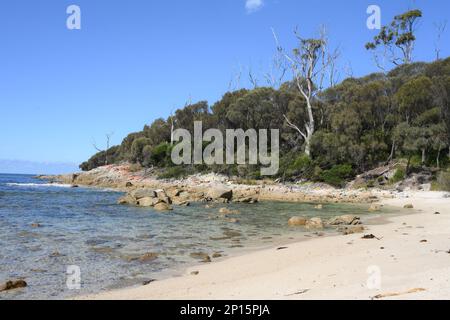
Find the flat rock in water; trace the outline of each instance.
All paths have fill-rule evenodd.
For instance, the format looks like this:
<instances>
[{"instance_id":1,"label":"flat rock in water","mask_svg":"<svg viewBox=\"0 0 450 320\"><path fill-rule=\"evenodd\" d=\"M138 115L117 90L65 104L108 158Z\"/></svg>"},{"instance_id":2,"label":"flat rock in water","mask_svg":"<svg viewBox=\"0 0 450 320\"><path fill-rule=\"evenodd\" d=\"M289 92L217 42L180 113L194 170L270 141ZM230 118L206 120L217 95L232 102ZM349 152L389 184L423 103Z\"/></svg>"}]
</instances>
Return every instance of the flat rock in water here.
<instances>
[{"instance_id":1,"label":"flat rock in water","mask_svg":"<svg viewBox=\"0 0 450 320\"><path fill-rule=\"evenodd\" d=\"M201 260L201 261L206 263L211 262L211 259L209 255L205 253L201 252L193 252L195 253L191 253L190 256L195 259Z\"/></svg>"},{"instance_id":2,"label":"flat rock in water","mask_svg":"<svg viewBox=\"0 0 450 320\"><path fill-rule=\"evenodd\" d=\"M141 262L149 262L157 259L158 258L158 254L154 253L147 253L143 255L139 258L140 263Z\"/></svg>"},{"instance_id":3,"label":"flat rock in water","mask_svg":"<svg viewBox=\"0 0 450 320\"><path fill-rule=\"evenodd\" d=\"M213 188L207 191L207 197L213 199L211 200L215 200L222 199L231 200L233 196L233 191L230 189L218 187L219 188Z\"/></svg>"},{"instance_id":4,"label":"flat rock in water","mask_svg":"<svg viewBox=\"0 0 450 320\"><path fill-rule=\"evenodd\" d=\"M323 222L321 218L313 218L308 220L307 219L305 226L308 229L323 229L324 227L324 226Z\"/></svg>"},{"instance_id":5,"label":"flat rock in water","mask_svg":"<svg viewBox=\"0 0 450 320\"><path fill-rule=\"evenodd\" d=\"M27 287L27 283L23 280L12 280L10 281L5 282L7 283L0 284L0 292L12 290L20 288L24 288Z\"/></svg>"},{"instance_id":6,"label":"flat rock in water","mask_svg":"<svg viewBox=\"0 0 450 320\"><path fill-rule=\"evenodd\" d=\"M146 188L139 188L141 189L137 189L130 192L129 195L137 200L148 197L153 198L157 197L156 196L156 192L154 190Z\"/></svg>"},{"instance_id":7,"label":"flat rock in water","mask_svg":"<svg viewBox=\"0 0 450 320\"><path fill-rule=\"evenodd\" d=\"M161 202L157 204L153 207L156 211L170 211L174 209L166 203L162 202Z\"/></svg>"},{"instance_id":8,"label":"flat rock in water","mask_svg":"<svg viewBox=\"0 0 450 320\"><path fill-rule=\"evenodd\" d=\"M135 198L134 198L129 195L126 195L122 197L117 201L118 204L123 205L127 204L134 205L136 204L136 202Z\"/></svg>"},{"instance_id":9,"label":"flat rock in water","mask_svg":"<svg viewBox=\"0 0 450 320\"><path fill-rule=\"evenodd\" d=\"M288 224L290 226L305 226L307 221L307 219L303 217L297 217L297 216L289 219Z\"/></svg>"},{"instance_id":10,"label":"flat rock in water","mask_svg":"<svg viewBox=\"0 0 450 320\"><path fill-rule=\"evenodd\" d=\"M219 208L219 213L221 214L230 215L235 214L239 214L241 213L237 210L231 210L227 208L221 208L220 210Z\"/></svg>"},{"instance_id":11,"label":"flat rock in water","mask_svg":"<svg viewBox=\"0 0 450 320\"><path fill-rule=\"evenodd\" d=\"M374 212L379 211L381 210L381 206L378 204L371 204L371 205L368 210L370 212Z\"/></svg>"},{"instance_id":12,"label":"flat rock in water","mask_svg":"<svg viewBox=\"0 0 450 320\"><path fill-rule=\"evenodd\" d=\"M162 201L157 198L147 197L145 197L140 199L135 203L139 206L144 207L151 207L156 206L156 205Z\"/></svg>"}]
</instances>

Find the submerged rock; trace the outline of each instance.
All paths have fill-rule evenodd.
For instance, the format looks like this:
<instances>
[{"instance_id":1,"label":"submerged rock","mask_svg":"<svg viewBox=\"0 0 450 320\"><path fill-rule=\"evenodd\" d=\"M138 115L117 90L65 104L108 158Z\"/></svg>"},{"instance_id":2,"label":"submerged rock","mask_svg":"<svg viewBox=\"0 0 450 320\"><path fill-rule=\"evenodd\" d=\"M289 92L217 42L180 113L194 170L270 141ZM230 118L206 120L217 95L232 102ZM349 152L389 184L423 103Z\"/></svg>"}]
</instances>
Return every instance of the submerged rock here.
<instances>
[{"instance_id":1,"label":"submerged rock","mask_svg":"<svg viewBox=\"0 0 450 320\"><path fill-rule=\"evenodd\" d=\"M381 206L378 204L371 204L371 205L368 210L370 212L374 212L379 211L381 210Z\"/></svg>"},{"instance_id":2,"label":"submerged rock","mask_svg":"<svg viewBox=\"0 0 450 320\"><path fill-rule=\"evenodd\" d=\"M175 205L180 206L190 206L190 202L188 201L181 201L176 199L171 202Z\"/></svg>"},{"instance_id":3,"label":"submerged rock","mask_svg":"<svg viewBox=\"0 0 450 320\"><path fill-rule=\"evenodd\" d=\"M296 216L289 219L288 224L290 226L305 226L307 221L307 219L303 217L298 217Z\"/></svg>"},{"instance_id":4,"label":"submerged rock","mask_svg":"<svg viewBox=\"0 0 450 320\"><path fill-rule=\"evenodd\" d=\"M321 218L315 217L317 218L314 218L307 220L305 226L306 228L311 230L312 229L323 229L324 227L324 226L323 222Z\"/></svg>"},{"instance_id":5,"label":"submerged rock","mask_svg":"<svg viewBox=\"0 0 450 320\"><path fill-rule=\"evenodd\" d=\"M24 288L27 287L27 283L23 280L11 280L4 283L0 284L0 292L12 290L20 288Z\"/></svg>"},{"instance_id":6,"label":"submerged rock","mask_svg":"<svg viewBox=\"0 0 450 320\"><path fill-rule=\"evenodd\" d=\"M162 202L158 203L153 207L156 211L170 211L174 209L166 203Z\"/></svg>"},{"instance_id":7,"label":"submerged rock","mask_svg":"<svg viewBox=\"0 0 450 320\"><path fill-rule=\"evenodd\" d=\"M225 215L231 214L229 215L234 214L239 214L241 213L237 210L231 210L227 208L221 208L220 210L219 208L219 213L222 214L227 214Z\"/></svg>"},{"instance_id":8,"label":"submerged rock","mask_svg":"<svg viewBox=\"0 0 450 320\"><path fill-rule=\"evenodd\" d=\"M205 253L201 252L193 252L195 253L191 253L190 256L195 259L201 260L203 262L207 263L211 262L211 259L209 255Z\"/></svg>"},{"instance_id":9,"label":"submerged rock","mask_svg":"<svg viewBox=\"0 0 450 320\"><path fill-rule=\"evenodd\" d=\"M142 262L149 262L157 259L158 258L158 254L154 253L147 253L145 254L140 257L139 256L139 261Z\"/></svg>"},{"instance_id":10,"label":"submerged rock","mask_svg":"<svg viewBox=\"0 0 450 320\"><path fill-rule=\"evenodd\" d=\"M407 204L403 207L406 209L413 209L414 208L413 204Z\"/></svg>"},{"instance_id":11,"label":"submerged rock","mask_svg":"<svg viewBox=\"0 0 450 320\"><path fill-rule=\"evenodd\" d=\"M157 198L145 197L140 199L135 203L139 206L144 207L152 207L156 205L162 201Z\"/></svg>"},{"instance_id":12,"label":"submerged rock","mask_svg":"<svg viewBox=\"0 0 450 320\"><path fill-rule=\"evenodd\" d=\"M135 198L134 198L129 195L126 195L120 198L119 199L117 203L121 205L127 205L125 204L135 205L136 203L136 202Z\"/></svg>"}]
</instances>

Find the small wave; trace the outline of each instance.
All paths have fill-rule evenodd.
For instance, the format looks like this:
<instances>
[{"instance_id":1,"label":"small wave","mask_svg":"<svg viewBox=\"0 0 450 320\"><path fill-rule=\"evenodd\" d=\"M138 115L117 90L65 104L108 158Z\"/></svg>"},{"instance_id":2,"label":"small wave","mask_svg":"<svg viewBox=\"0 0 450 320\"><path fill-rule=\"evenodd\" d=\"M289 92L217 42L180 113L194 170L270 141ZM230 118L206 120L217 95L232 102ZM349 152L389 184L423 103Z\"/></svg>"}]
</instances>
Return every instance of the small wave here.
<instances>
[{"instance_id":1,"label":"small wave","mask_svg":"<svg viewBox=\"0 0 450 320\"><path fill-rule=\"evenodd\" d=\"M73 186L66 184L45 183L39 184L37 183L6 183L7 186L26 187L50 187L69 188Z\"/></svg>"}]
</instances>

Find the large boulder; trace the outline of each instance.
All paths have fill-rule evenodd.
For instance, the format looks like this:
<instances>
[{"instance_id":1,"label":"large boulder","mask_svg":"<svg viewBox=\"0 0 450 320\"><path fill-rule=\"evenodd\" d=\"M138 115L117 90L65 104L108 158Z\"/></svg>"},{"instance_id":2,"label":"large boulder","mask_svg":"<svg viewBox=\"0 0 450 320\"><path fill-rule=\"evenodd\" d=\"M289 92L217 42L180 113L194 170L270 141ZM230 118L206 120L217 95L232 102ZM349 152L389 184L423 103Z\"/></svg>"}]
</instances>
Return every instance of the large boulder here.
<instances>
[{"instance_id":1,"label":"large boulder","mask_svg":"<svg viewBox=\"0 0 450 320\"><path fill-rule=\"evenodd\" d=\"M137 199L136 205L143 207L152 207L156 205L162 201L157 198L147 197L145 197L138 200Z\"/></svg>"},{"instance_id":2,"label":"large boulder","mask_svg":"<svg viewBox=\"0 0 450 320\"><path fill-rule=\"evenodd\" d=\"M129 195L137 200L141 199L142 198L147 198L147 197L151 198L155 198L157 195L155 191L151 189L145 188L139 188L141 189L137 189L130 192Z\"/></svg>"},{"instance_id":3,"label":"large boulder","mask_svg":"<svg viewBox=\"0 0 450 320\"><path fill-rule=\"evenodd\" d=\"M167 204L172 204L172 200L171 199L164 190L156 190L156 197L163 202Z\"/></svg>"},{"instance_id":4,"label":"large boulder","mask_svg":"<svg viewBox=\"0 0 450 320\"><path fill-rule=\"evenodd\" d=\"M129 195L126 195L120 198L119 199L117 203L121 205L127 205L125 204L134 205L136 204L136 199L133 197Z\"/></svg>"},{"instance_id":5,"label":"large boulder","mask_svg":"<svg viewBox=\"0 0 450 320\"><path fill-rule=\"evenodd\" d=\"M328 223L328 224L333 226L342 225L357 225L361 224L360 217L353 215L342 215L344 216L340 216L332 218Z\"/></svg>"},{"instance_id":6,"label":"large boulder","mask_svg":"<svg viewBox=\"0 0 450 320\"><path fill-rule=\"evenodd\" d=\"M289 219L288 224L290 226L305 226L307 221L307 219L303 217L300 217L296 216Z\"/></svg>"},{"instance_id":7,"label":"large boulder","mask_svg":"<svg viewBox=\"0 0 450 320\"><path fill-rule=\"evenodd\" d=\"M209 198L213 200L225 199L229 201L232 199L233 195L233 191L230 189L219 187L215 187L217 188L211 188L207 193L207 198Z\"/></svg>"},{"instance_id":8,"label":"large boulder","mask_svg":"<svg viewBox=\"0 0 450 320\"><path fill-rule=\"evenodd\" d=\"M324 225L322 219L317 217L318 218L312 218L306 221L305 227L310 230L324 229Z\"/></svg>"},{"instance_id":9,"label":"large boulder","mask_svg":"<svg viewBox=\"0 0 450 320\"><path fill-rule=\"evenodd\" d=\"M414 208L413 204L407 204L403 207L406 209L413 209Z\"/></svg>"},{"instance_id":10,"label":"large boulder","mask_svg":"<svg viewBox=\"0 0 450 320\"><path fill-rule=\"evenodd\" d=\"M183 190L177 187L171 187L165 190L165 191L168 197L172 198L179 197L183 192Z\"/></svg>"}]
</instances>

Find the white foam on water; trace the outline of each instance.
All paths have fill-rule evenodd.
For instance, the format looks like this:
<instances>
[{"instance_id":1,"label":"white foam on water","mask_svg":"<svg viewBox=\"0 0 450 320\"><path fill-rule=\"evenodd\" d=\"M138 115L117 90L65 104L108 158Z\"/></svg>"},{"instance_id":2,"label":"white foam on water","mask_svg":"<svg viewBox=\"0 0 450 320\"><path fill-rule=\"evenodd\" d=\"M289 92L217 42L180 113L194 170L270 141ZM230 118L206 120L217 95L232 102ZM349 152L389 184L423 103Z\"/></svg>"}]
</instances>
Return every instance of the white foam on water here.
<instances>
[{"instance_id":1,"label":"white foam on water","mask_svg":"<svg viewBox=\"0 0 450 320\"><path fill-rule=\"evenodd\" d=\"M6 183L7 186L27 187L52 187L67 188L71 188L72 186L73 185L63 184L45 183L41 184L35 183Z\"/></svg>"}]
</instances>

